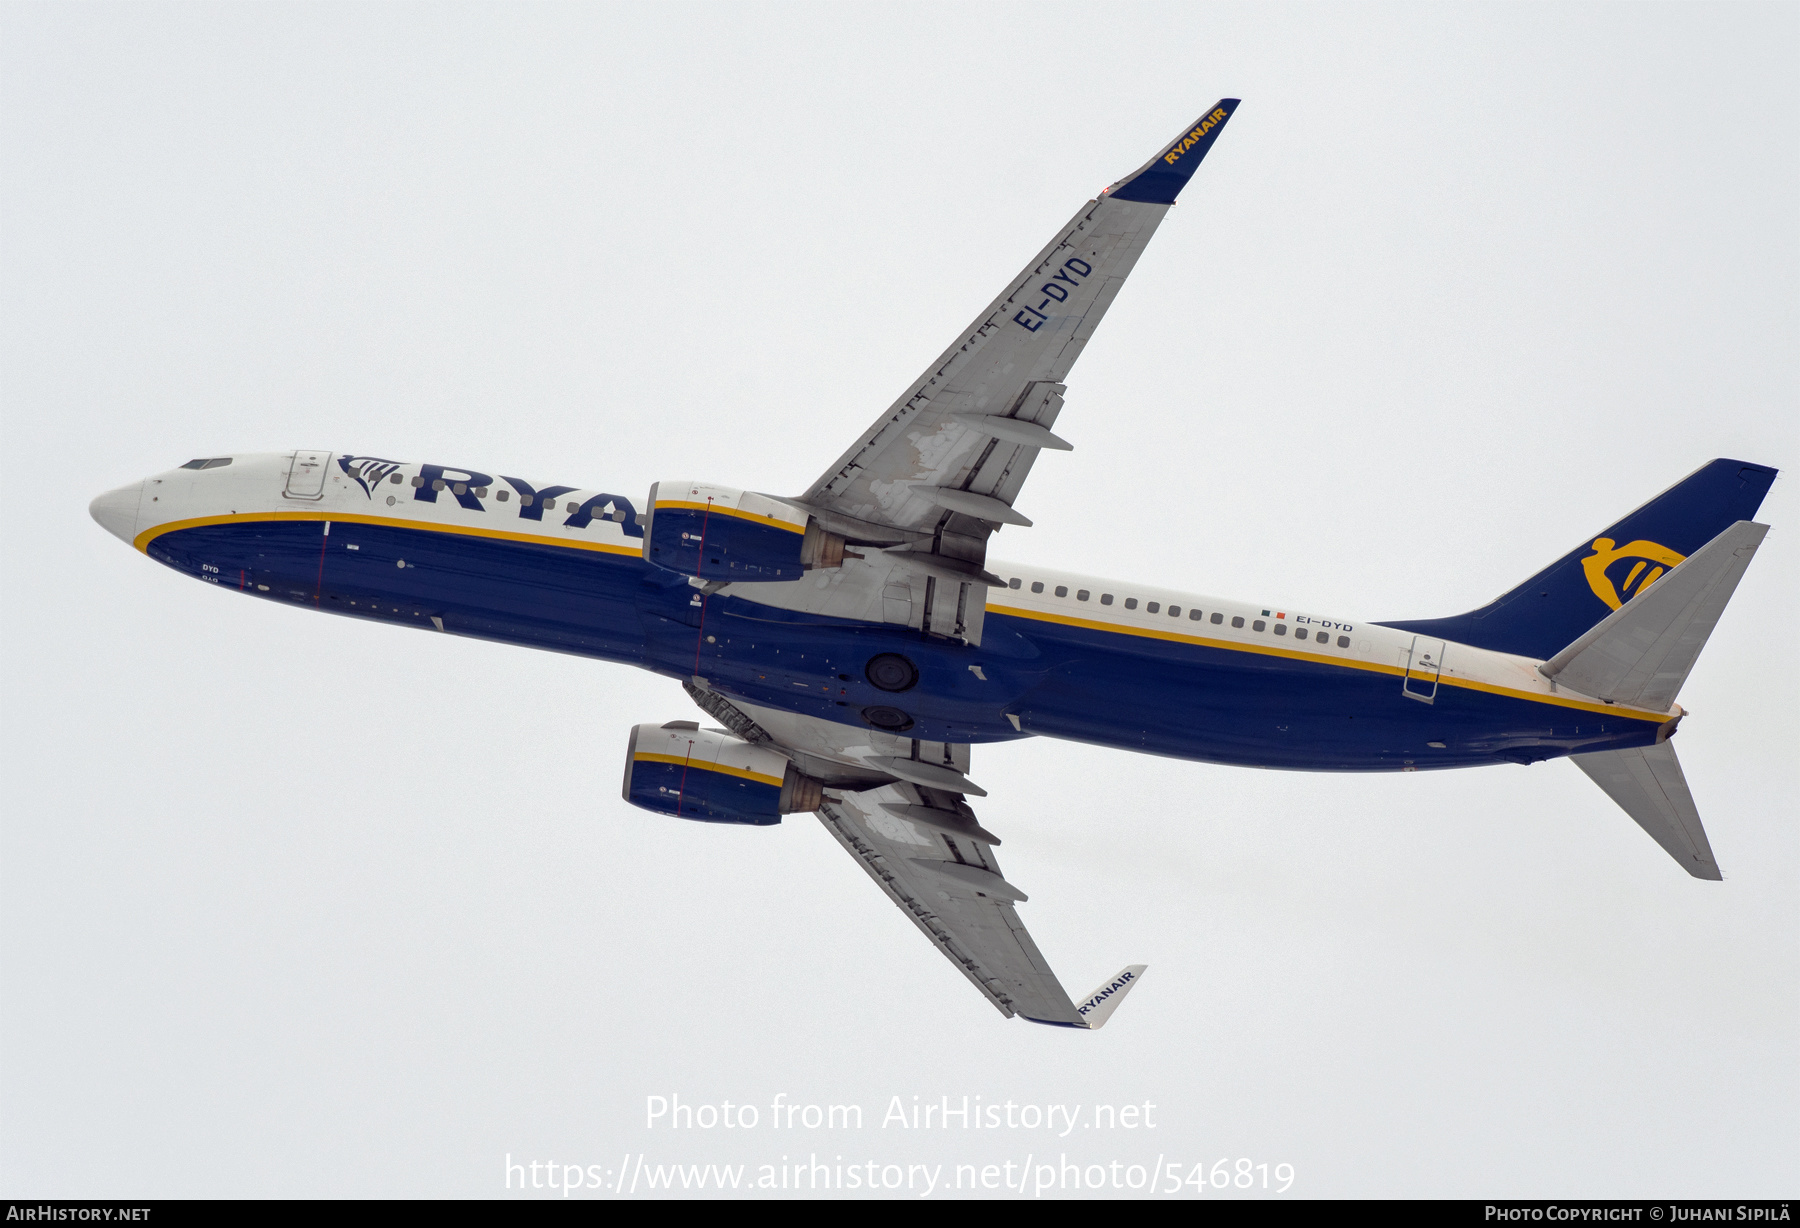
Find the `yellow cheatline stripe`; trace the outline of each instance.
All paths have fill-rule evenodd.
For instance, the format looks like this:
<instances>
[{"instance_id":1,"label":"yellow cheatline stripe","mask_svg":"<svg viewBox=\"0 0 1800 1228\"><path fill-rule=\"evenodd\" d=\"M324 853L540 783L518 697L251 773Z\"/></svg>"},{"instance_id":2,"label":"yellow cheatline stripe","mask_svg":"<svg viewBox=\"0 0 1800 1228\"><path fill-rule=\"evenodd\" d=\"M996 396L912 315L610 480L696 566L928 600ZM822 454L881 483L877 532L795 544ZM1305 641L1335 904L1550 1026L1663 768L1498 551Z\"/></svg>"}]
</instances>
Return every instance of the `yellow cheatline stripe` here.
<instances>
[{"instance_id":1,"label":"yellow cheatline stripe","mask_svg":"<svg viewBox=\"0 0 1800 1228\"><path fill-rule=\"evenodd\" d=\"M633 755L633 761L671 764L677 766L684 766L692 770L719 773L775 786L784 785L784 778L768 776L745 769L735 768L714 763L694 762L683 757L639 752Z\"/></svg>"},{"instance_id":2,"label":"yellow cheatline stripe","mask_svg":"<svg viewBox=\"0 0 1800 1228\"><path fill-rule=\"evenodd\" d=\"M771 515L745 511L717 504L698 503L689 501L659 500L653 506L653 511L666 508L690 510L703 512L710 511L714 515L724 515L748 520L764 526L777 528L803 535L806 530L804 524L798 525L776 518Z\"/></svg>"},{"instance_id":3,"label":"yellow cheatline stripe","mask_svg":"<svg viewBox=\"0 0 1800 1228\"><path fill-rule=\"evenodd\" d=\"M251 513L204 517L172 522L149 529L137 535L132 545L141 551L146 551L148 544L163 535L185 529L224 524L290 521L324 521L378 525L493 539L524 542L578 550L641 557L642 549L613 544L554 539L546 536L469 526L454 525L392 517L312 511Z\"/></svg>"},{"instance_id":4,"label":"yellow cheatline stripe","mask_svg":"<svg viewBox=\"0 0 1800 1228\"><path fill-rule=\"evenodd\" d=\"M359 523L520 542L623 556L642 557L641 549L606 543L557 540L540 535L388 517L318 511L286 511L213 516L170 522L139 533L132 544L142 552L159 536L185 529L223 524L298 521ZM985 608L998 613L1105 632L1285 658L1399 676L1406 672L1399 667L1293 650L1150 629L991 604ZM1669 714L1548 695L1469 680L1440 676L1440 684L1606 715L1664 723ZM685 507L702 507L706 505L680 504Z\"/></svg>"},{"instance_id":5,"label":"yellow cheatline stripe","mask_svg":"<svg viewBox=\"0 0 1800 1228\"><path fill-rule=\"evenodd\" d=\"M988 611L1030 619L1126 635L1290 659L1403 677L1407 672L1399 666L1349 659L1302 650L1246 643L1144 628L991 604L985 606ZM1440 685L1523 699L1531 702L1662 724L1670 719L1669 714L1549 695L1477 681L1440 675Z\"/></svg>"}]
</instances>

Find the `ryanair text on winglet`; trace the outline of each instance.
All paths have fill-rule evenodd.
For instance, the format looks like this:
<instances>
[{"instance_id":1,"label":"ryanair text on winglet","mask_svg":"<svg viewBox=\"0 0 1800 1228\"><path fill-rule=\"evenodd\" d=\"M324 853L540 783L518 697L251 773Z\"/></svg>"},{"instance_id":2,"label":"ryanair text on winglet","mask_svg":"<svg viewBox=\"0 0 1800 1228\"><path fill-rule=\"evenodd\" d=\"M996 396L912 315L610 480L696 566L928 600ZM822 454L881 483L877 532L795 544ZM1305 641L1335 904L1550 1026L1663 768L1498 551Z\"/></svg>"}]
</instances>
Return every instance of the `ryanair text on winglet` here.
<instances>
[{"instance_id":1,"label":"ryanair text on winglet","mask_svg":"<svg viewBox=\"0 0 1800 1228\"><path fill-rule=\"evenodd\" d=\"M1116 993L1120 992L1135 980L1134 974L1126 971L1117 979L1088 999L1078 1005L1077 1009L1084 1016Z\"/></svg>"},{"instance_id":2,"label":"ryanair text on winglet","mask_svg":"<svg viewBox=\"0 0 1800 1228\"><path fill-rule=\"evenodd\" d=\"M1222 108L1218 108L1213 112L1203 118L1197 126L1175 143L1162 159L1167 163L1172 165L1187 151L1199 142L1201 136L1223 121L1227 116L1227 112Z\"/></svg>"}]
</instances>

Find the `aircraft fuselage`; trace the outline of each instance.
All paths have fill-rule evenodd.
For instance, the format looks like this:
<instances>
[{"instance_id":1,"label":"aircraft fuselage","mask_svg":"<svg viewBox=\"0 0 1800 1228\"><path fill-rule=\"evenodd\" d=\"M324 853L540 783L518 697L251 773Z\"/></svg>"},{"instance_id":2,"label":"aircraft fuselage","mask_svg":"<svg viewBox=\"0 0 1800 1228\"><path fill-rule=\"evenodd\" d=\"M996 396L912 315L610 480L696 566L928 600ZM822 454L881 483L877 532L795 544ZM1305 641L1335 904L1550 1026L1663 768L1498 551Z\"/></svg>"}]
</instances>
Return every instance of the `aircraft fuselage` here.
<instances>
[{"instance_id":1,"label":"aircraft fuselage","mask_svg":"<svg viewBox=\"0 0 1800 1228\"><path fill-rule=\"evenodd\" d=\"M1416 770L1512 762L1656 743L1680 714L1631 709L1556 690L1530 659L1431 639L1362 621L989 561L1009 588L990 588L979 645L931 633L909 608L871 607L872 618L838 618L776 605L790 584L734 584L712 592L644 560L639 512L629 497L458 470L320 452L318 491L292 497L290 454L239 456L210 470L173 470L96 499L96 518L159 562L217 587L330 613L629 664L707 686L756 706L941 742L997 742L1036 734L1192 760L1287 769L1343 771ZM898 691L879 688L864 668L878 654L902 655L917 668L917 682ZM792 583L822 587L839 579L819 572Z\"/></svg>"}]
</instances>

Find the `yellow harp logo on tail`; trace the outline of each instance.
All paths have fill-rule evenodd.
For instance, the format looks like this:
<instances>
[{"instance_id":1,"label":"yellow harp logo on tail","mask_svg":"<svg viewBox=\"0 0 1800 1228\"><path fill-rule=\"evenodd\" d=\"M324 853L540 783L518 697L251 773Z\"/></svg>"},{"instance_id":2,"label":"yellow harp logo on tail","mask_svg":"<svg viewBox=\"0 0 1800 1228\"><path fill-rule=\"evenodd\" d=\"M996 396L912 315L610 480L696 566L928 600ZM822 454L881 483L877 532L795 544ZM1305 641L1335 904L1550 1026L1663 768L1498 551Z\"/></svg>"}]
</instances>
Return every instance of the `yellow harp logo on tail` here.
<instances>
[{"instance_id":1,"label":"yellow harp logo on tail","mask_svg":"<svg viewBox=\"0 0 1800 1228\"><path fill-rule=\"evenodd\" d=\"M1593 554L1582 559L1581 564L1591 591L1613 610L1619 610L1625 601L1641 593L1673 567L1683 561L1684 556L1654 542L1639 539L1616 548L1613 539L1602 537L1592 542ZM1627 563L1631 564L1617 585L1608 571Z\"/></svg>"}]
</instances>

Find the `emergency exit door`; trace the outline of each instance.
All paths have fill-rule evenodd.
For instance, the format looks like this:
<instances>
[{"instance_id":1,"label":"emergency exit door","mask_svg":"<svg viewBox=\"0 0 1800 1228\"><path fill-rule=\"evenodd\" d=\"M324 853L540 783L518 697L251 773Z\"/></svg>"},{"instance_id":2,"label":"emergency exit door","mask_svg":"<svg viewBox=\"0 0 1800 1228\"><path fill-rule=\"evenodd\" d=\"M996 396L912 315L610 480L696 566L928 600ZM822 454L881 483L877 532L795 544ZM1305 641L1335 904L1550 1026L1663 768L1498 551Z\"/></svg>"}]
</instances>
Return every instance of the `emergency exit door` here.
<instances>
[{"instance_id":1,"label":"emergency exit door","mask_svg":"<svg viewBox=\"0 0 1800 1228\"><path fill-rule=\"evenodd\" d=\"M1415 637L1410 648L1403 652L1405 671L1403 682L1403 695L1428 704L1434 703L1440 675L1445 647L1444 641L1422 637Z\"/></svg>"}]
</instances>

